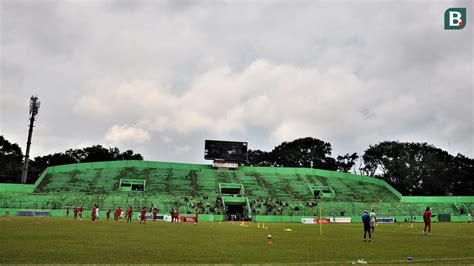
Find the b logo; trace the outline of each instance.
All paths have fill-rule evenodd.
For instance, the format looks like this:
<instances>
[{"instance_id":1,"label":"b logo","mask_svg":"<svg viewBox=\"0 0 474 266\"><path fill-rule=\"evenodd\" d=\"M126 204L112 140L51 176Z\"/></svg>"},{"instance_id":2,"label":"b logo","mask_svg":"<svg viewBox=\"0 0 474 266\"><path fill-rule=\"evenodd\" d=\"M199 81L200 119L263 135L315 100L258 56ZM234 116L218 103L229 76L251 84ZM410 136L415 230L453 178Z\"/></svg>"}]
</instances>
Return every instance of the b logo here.
<instances>
[{"instance_id":1,"label":"b logo","mask_svg":"<svg viewBox=\"0 0 474 266\"><path fill-rule=\"evenodd\" d=\"M465 27L467 21L467 17L466 8L450 8L445 11L444 18L444 29L447 30L459 30Z\"/></svg>"}]
</instances>

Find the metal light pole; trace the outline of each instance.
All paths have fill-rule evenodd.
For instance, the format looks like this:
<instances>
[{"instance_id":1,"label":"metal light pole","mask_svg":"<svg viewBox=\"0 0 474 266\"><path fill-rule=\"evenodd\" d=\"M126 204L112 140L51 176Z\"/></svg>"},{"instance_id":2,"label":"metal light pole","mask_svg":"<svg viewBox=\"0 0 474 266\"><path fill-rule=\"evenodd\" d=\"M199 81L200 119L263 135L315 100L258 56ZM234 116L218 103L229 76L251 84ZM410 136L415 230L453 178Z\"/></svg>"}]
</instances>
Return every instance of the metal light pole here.
<instances>
[{"instance_id":1,"label":"metal light pole","mask_svg":"<svg viewBox=\"0 0 474 266\"><path fill-rule=\"evenodd\" d=\"M28 168L29 160L29 155L33 130L35 118L36 114L37 115L40 105L40 103L37 96L31 96L30 103L30 111L29 109L30 117L30 121L28 137L24 163L22 172L21 183L26 183L27 177Z\"/></svg>"}]
</instances>

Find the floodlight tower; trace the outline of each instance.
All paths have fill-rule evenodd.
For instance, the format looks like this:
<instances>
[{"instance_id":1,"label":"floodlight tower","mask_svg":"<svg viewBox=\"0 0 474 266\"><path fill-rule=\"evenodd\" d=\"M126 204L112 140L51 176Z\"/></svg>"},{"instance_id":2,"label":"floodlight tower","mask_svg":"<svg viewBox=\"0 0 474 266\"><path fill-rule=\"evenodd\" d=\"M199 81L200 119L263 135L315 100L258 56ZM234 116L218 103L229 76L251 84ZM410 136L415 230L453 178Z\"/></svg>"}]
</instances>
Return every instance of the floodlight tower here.
<instances>
[{"instance_id":1,"label":"floodlight tower","mask_svg":"<svg viewBox=\"0 0 474 266\"><path fill-rule=\"evenodd\" d=\"M29 154L31 143L31 141L33 130L34 125L35 117L38 113L40 105L40 103L37 96L31 96L30 101L30 107L29 111L30 115L30 121L28 137L24 163L22 172L21 183L26 183L27 177L28 168L29 160Z\"/></svg>"}]
</instances>

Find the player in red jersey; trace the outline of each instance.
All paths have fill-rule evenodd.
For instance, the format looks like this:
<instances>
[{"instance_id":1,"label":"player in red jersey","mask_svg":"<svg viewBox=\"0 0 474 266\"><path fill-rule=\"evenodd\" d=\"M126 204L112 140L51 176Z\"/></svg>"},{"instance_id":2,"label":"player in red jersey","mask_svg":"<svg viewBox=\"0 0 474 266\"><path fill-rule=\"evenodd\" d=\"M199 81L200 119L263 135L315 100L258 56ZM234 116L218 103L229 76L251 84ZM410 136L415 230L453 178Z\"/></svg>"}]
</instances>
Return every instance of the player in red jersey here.
<instances>
[{"instance_id":1,"label":"player in red jersey","mask_svg":"<svg viewBox=\"0 0 474 266\"><path fill-rule=\"evenodd\" d=\"M120 216L122 211L120 207L119 207L115 210L114 215L114 220L117 221L118 221L118 220Z\"/></svg>"},{"instance_id":2,"label":"player in red jersey","mask_svg":"<svg viewBox=\"0 0 474 266\"><path fill-rule=\"evenodd\" d=\"M179 222L179 212L177 208L174 213L174 218L176 222Z\"/></svg>"},{"instance_id":3,"label":"player in red jersey","mask_svg":"<svg viewBox=\"0 0 474 266\"><path fill-rule=\"evenodd\" d=\"M143 224L141 223L145 224L146 220L146 209L144 206L141 211L141 217L140 224Z\"/></svg>"},{"instance_id":4,"label":"player in red jersey","mask_svg":"<svg viewBox=\"0 0 474 266\"><path fill-rule=\"evenodd\" d=\"M428 235L431 235L431 220L432 214L429 207L427 207L423 215L423 218L425 225L423 232L424 235L427 235L426 230L428 227Z\"/></svg>"},{"instance_id":5,"label":"player in red jersey","mask_svg":"<svg viewBox=\"0 0 474 266\"><path fill-rule=\"evenodd\" d=\"M130 206L128 210L126 211L127 223L130 222L131 224L132 219L133 211L132 207Z\"/></svg>"},{"instance_id":6,"label":"player in red jersey","mask_svg":"<svg viewBox=\"0 0 474 266\"><path fill-rule=\"evenodd\" d=\"M109 220L110 219L110 215L111 211L109 208L106 212L106 219Z\"/></svg>"},{"instance_id":7,"label":"player in red jersey","mask_svg":"<svg viewBox=\"0 0 474 266\"><path fill-rule=\"evenodd\" d=\"M157 216L157 208L154 207L152 210L153 222L156 222Z\"/></svg>"},{"instance_id":8,"label":"player in red jersey","mask_svg":"<svg viewBox=\"0 0 474 266\"><path fill-rule=\"evenodd\" d=\"M78 212L78 208L76 207L75 206L73 211L74 215L74 219L77 219Z\"/></svg>"},{"instance_id":9,"label":"player in red jersey","mask_svg":"<svg viewBox=\"0 0 474 266\"><path fill-rule=\"evenodd\" d=\"M93 222L95 223L97 215L95 205L92 209L91 214L91 218L92 222Z\"/></svg>"}]
</instances>

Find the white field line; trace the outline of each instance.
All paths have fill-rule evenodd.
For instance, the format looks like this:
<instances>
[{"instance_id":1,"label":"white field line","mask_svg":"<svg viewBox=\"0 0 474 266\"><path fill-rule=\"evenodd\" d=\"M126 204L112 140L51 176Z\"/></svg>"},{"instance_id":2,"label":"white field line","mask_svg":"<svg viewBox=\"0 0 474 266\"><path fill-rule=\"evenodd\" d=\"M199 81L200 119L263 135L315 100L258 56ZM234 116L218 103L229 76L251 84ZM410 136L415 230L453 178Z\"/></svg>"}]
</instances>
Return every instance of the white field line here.
<instances>
[{"instance_id":1,"label":"white field line","mask_svg":"<svg viewBox=\"0 0 474 266\"><path fill-rule=\"evenodd\" d=\"M414 259L413 261L414 263L419 262L440 262L455 261L459 261L472 260L473 263L474 261L474 257L466 257L462 258L436 258L418 259ZM322 262L304 262L286 263L283 264L287 265L302 265L323 264L350 264L353 262L351 261L326 261ZM408 261L404 260L368 260L367 263L369 264L373 264L375 263L380 264L401 263L405 263ZM354 259L355 264L359 264L357 262L358 259ZM278 264L280 263L275 263Z\"/></svg>"}]
</instances>

